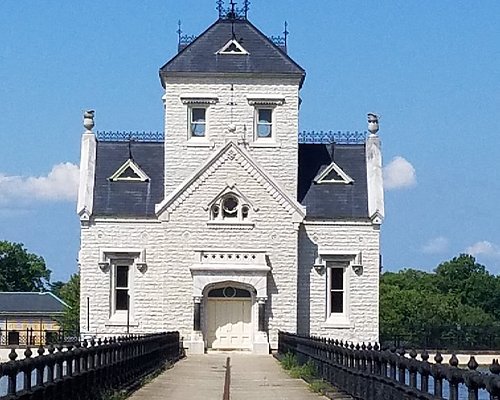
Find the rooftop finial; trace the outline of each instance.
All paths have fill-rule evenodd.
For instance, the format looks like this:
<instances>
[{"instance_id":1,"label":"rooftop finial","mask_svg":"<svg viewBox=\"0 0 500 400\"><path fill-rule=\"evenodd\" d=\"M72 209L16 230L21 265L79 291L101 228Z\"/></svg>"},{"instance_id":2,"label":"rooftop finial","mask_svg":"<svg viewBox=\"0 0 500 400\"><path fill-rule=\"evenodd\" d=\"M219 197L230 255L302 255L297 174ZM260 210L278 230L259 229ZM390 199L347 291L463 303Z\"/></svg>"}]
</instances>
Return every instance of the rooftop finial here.
<instances>
[{"instance_id":1,"label":"rooftop finial","mask_svg":"<svg viewBox=\"0 0 500 400\"><path fill-rule=\"evenodd\" d=\"M84 122L83 124L85 128L86 129L85 134L93 134L92 129L94 126L94 115L95 111L93 110L88 110L84 112Z\"/></svg>"},{"instance_id":2,"label":"rooftop finial","mask_svg":"<svg viewBox=\"0 0 500 400\"><path fill-rule=\"evenodd\" d=\"M249 18L248 17L248 13L250 2L249 0L244 0L243 11L244 11L245 19Z\"/></svg>"},{"instance_id":3,"label":"rooftop finial","mask_svg":"<svg viewBox=\"0 0 500 400\"><path fill-rule=\"evenodd\" d=\"M250 2L249 0L244 0L241 8L237 6L237 2L230 0L229 7L225 7L225 0L216 0L216 8L219 14L219 19L240 20L246 20L248 16L248 13Z\"/></svg>"},{"instance_id":4,"label":"rooftop finial","mask_svg":"<svg viewBox=\"0 0 500 400\"><path fill-rule=\"evenodd\" d=\"M287 38L289 33L288 28L288 23L286 20L284 23L284 32L283 30L285 45L285 50L287 47Z\"/></svg>"},{"instance_id":5,"label":"rooftop finial","mask_svg":"<svg viewBox=\"0 0 500 400\"><path fill-rule=\"evenodd\" d=\"M376 135L379 129L379 120L380 116L374 113L369 113L367 114L368 120L368 131L369 131L371 135Z\"/></svg>"},{"instance_id":6,"label":"rooftop finial","mask_svg":"<svg viewBox=\"0 0 500 400\"><path fill-rule=\"evenodd\" d=\"M217 0L217 5L216 9L217 9L219 14L219 18L223 18L224 8L224 0Z\"/></svg>"},{"instance_id":7,"label":"rooftop finial","mask_svg":"<svg viewBox=\"0 0 500 400\"><path fill-rule=\"evenodd\" d=\"M180 48L181 43L182 31L181 25L181 20L178 20L178 30L176 32L178 35L178 45Z\"/></svg>"}]
</instances>

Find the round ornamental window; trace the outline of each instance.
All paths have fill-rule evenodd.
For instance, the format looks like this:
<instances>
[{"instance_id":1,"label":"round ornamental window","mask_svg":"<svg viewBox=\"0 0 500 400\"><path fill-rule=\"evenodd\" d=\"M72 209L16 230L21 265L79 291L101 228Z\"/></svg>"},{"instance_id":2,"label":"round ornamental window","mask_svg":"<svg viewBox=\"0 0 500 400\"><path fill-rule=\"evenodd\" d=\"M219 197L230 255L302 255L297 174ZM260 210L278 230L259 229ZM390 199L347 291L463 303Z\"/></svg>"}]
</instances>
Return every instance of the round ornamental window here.
<instances>
[{"instance_id":1,"label":"round ornamental window","mask_svg":"<svg viewBox=\"0 0 500 400\"><path fill-rule=\"evenodd\" d=\"M231 287L226 287L223 289L223 293L224 297L231 298L236 296L236 292L235 288Z\"/></svg>"},{"instance_id":2,"label":"round ornamental window","mask_svg":"<svg viewBox=\"0 0 500 400\"><path fill-rule=\"evenodd\" d=\"M223 209L227 214L231 215L236 214L238 205L238 201L235 197L231 196L230 196L226 198L225 198L222 205Z\"/></svg>"}]
</instances>

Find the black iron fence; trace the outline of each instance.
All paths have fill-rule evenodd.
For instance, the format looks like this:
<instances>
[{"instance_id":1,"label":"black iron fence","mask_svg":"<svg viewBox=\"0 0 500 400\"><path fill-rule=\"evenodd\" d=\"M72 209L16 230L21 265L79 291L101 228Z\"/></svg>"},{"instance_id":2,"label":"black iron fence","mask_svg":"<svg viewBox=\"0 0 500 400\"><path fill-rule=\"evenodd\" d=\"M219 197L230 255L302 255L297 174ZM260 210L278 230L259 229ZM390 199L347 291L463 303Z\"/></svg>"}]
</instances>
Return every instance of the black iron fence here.
<instances>
[{"instance_id":1,"label":"black iron fence","mask_svg":"<svg viewBox=\"0 0 500 400\"><path fill-rule=\"evenodd\" d=\"M28 328L25 330L2 330L0 333L0 346L16 347L19 346L25 347L30 346L35 346L64 343L73 343L79 340L79 332L70 332L62 330L52 330Z\"/></svg>"},{"instance_id":2,"label":"black iron fence","mask_svg":"<svg viewBox=\"0 0 500 400\"><path fill-rule=\"evenodd\" d=\"M417 353L413 350L407 355L403 349L380 349L378 345L357 345L321 338L310 337L281 332L279 332L279 353L283 355L289 353L296 355L300 363L310 360L315 366L320 377L357 399L368 400L427 400L443 398L443 389L446 389L448 400L459 400L459 386L464 385L468 400L478 400L480 389L486 390L492 400L500 400L500 364L495 359L490 367L491 374L477 372L478 365L474 357L469 358L468 369L458 368L458 360L453 354L448 365L442 364L443 358L438 352L434 358L435 363L431 364L426 350L421 355L422 361L417 360Z\"/></svg>"},{"instance_id":3,"label":"black iron fence","mask_svg":"<svg viewBox=\"0 0 500 400\"><path fill-rule=\"evenodd\" d=\"M86 400L98 400L118 390L130 390L137 386L144 377L178 360L182 355L182 347L178 331L140 336L132 336L77 342L75 345L48 347L47 354L43 347L38 348L38 357L32 357L32 351L28 348L25 352L26 359L16 361L17 355L13 350L9 355L10 361L0 365L0 391L4 383L4 393L0 392L0 399L5 400L61 400L65 399Z\"/></svg>"}]
</instances>

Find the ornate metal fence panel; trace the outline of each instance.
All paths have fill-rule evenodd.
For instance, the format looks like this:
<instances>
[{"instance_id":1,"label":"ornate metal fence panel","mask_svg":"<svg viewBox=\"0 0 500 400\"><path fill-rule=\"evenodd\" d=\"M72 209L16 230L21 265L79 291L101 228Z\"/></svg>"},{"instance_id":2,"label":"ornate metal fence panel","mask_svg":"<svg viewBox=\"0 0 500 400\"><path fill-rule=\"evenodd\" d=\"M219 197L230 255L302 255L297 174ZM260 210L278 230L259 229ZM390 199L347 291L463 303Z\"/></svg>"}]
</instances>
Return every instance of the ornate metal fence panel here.
<instances>
[{"instance_id":1,"label":"ornate metal fence panel","mask_svg":"<svg viewBox=\"0 0 500 400\"><path fill-rule=\"evenodd\" d=\"M479 400L479 390L486 390L490 399L496 400L500 399L500 363L494 359L490 367L491 374L477 372L478 364L473 356L469 360L467 369L458 368L458 358L453 354L448 365L442 364L443 359L439 351L434 358L434 363L429 362L429 355L425 350L421 355L422 361L417 360L417 353L413 350L406 354L405 349L380 349L378 345L355 345L323 338L310 337L280 332L278 352L283 355L289 353L295 354L300 363L312 362L321 378L357 399L366 400L424 400L443 399L444 388L448 393L447 398L451 400L459 400L459 385L465 385L468 400Z\"/></svg>"},{"instance_id":2,"label":"ornate metal fence panel","mask_svg":"<svg viewBox=\"0 0 500 400\"><path fill-rule=\"evenodd\" d=\"M5 383L6 388L0 394L0 400L57 400L61 399L90 400L99 400L118 390L130 390L137 386L144 377L165 367L166 363L177 361L182 355L182 348L178 331L165 333L140 336L131 336L78 342L74 345L62 346L49 346L47 352L40 346L37 351L39 357L34 357L30 347L25 352L26 359L16 361L17 355L13 350L9 356L11 361L0 364L0 382Z\"/></svg>"},{"instance_id":3,"label":"ornate metal fence panel","mask_svg":"<svg viewBox=\"0 0 500 400\"><path fill-rule=\"evenodd\" d=\"M341 131L316 131L305 131L299 132L298 137L299 143L304 144L329 144L333 143L342 144L362 144L365 142L367 133L365 132L360 132L356 131L352 132L348 131L343 132Z\"/></svg>"},{"instance_id":4,"label":"ornate metal fence panel","mask_svg":"<svg viewBox=\"0 0 500 400\"><path fill-rule=\"evenodd\" d=\"M96 139L99 141L104 141L109 142L113 141L120 142L134 141L139 142L163 142L165 137L164 132L152 131L96 131Z\"/></svg>"}]
</instances>

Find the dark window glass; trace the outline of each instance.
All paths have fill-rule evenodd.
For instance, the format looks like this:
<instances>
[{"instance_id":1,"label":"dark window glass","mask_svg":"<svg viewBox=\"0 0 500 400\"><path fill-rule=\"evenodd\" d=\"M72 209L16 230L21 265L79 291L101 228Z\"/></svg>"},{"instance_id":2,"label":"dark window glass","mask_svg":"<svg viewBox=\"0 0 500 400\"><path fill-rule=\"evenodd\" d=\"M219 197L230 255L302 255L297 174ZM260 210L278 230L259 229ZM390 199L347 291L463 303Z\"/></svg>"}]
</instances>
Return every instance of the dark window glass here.
<instances>
[{"instance_id":1,"label":"dark window glass","mask_svg":"<svg viewBox=\"0 0 500 400\"><path fill-rule=\"evenodd\" d=\"M343 268L331 268L331 289L334 290L343 290L343 275L344 271Z\"/></svg>"},{"instance_id":2,"label":"dark window glass","mask_svg":"<svg viewBox=\"0 0 500 400\"><path fill-rule=\"evenodd\" d=\"M336 292L332 291L331 294L331 313L342 313L343 311L343 292Z\"/></svg>"},{"instance_id":3,"label":"dark window glass","mask_svg":"<svg viewBox=\"0 0 500 400\"><path fill-rule=\"evenodd\" d=\"M226 198L225 198L223 202L222 206L224 213L224 217L229 217L229 218L233 217L237 217L237 213L238 201L235 197L230 196Z\"/></svg>"},{"instance_id":4,"label":"dark window glass","mask_svg":"<svg viewBox=\"0 0 500 400\"><path fill-rule=\"evenodd\" d=\"M197 137L201 137L205 136L206 118L206 108L192 108L191 111L191 135Z\"/></svg>"},{"instance_id":5,"label":"dark window glass","mask_svg":"<svg viewBox=\"0 0 500 400\"><path fill-rule=\"evenodd\" d=\"M257 136L261 138L271 137L272 133L272 109L259 109L258 111L257 132Z\"/></svg>"},{"instance_id":6,"label":"dark window glass","mask_svg":"<svg viewBox=\"0 0 500 400\"><path fill-rule=\"evenodd\" d=\"M229 287L224 287L226 288L213 289L208 293L208 297L211 298L219 298L217 297L226 298L250 298L251 296L250 292L246 290L237 288Z\"/></svg>"},{"instance_id":7,"label":"dark window glass","mask_svg":"<svg viewBox=\"0 0 500 400\"><path fill-rule=\"evenodd\" d=\"M117 289L116 292L116 310L127 310L128 308L128 290L126 289Z\"/></svg>"},{"instance_id":8,"label":"dark window glass","mask_svg":"<svg viewBox=\"0 0 500 400\"><path fill-rule=\"evenodd\" d=\"M125 178L140 179L140 177L131 167L127 167L125 171L118 177L121 178Z\"/></svg>"},{"instance_id":9,"label":"dark window glass","mask_svg":"<svg viewBox=\"0 0 500 400\"><path fill-rule=\"evenodd\" d=\"M249 215L249 207L247 206L243 206L242 209L242 219L247 219Z\"/></svg>"},{"instance_id":10,"label":"dark window glass","mask_svg":"<svg viewBox=\"0 0 500 400\"><path fill-rule=\"evenodd\" d=\"M117 266L116 271L116 287L119 288L127 288L128 286L128 271L129 267L127 266Z\"/></svg>"},{"instance_id":11,"label":"dark window glass","mask_svg":"<svg viewBox=\"0 0 500 400\"><path fill-rule=\"evenodd\" d=\"M219 216L219 214L220 210L218 205L214 205L212 208L212 218L215 219Z\"/></svg>"}]
</instances>

